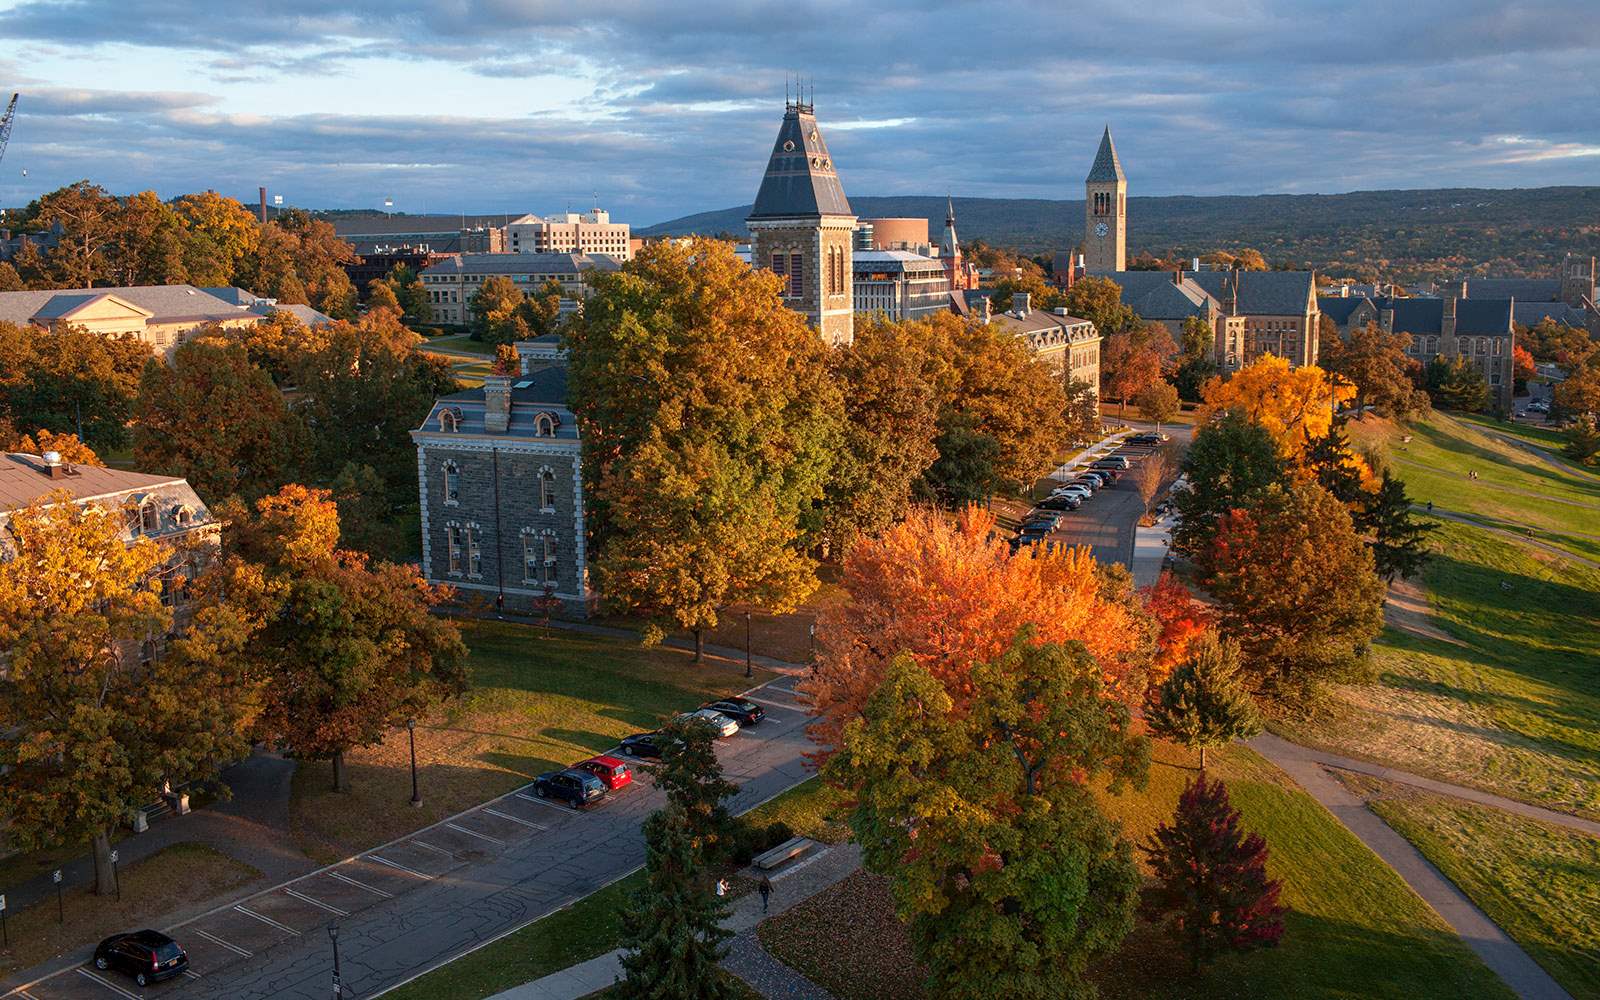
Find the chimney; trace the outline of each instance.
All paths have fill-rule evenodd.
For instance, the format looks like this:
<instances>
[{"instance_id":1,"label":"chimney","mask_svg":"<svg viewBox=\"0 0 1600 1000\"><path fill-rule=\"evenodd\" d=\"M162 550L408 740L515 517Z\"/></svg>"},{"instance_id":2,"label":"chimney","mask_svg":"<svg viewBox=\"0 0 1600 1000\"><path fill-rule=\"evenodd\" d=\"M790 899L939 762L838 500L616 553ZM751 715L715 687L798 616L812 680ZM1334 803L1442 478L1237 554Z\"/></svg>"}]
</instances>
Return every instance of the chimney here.
<instances>
[{"instance_id":1,"label":"chimney","mask_svg":"<svg viewBox=\"0 0 1600 1000\"><path fill-rule=\"evenodd\" d=\"M41 457L45 466L44 474L51 480L61 479L70 474L70 470L63 464L61 456L58 451L45 451Z\"/></svg>"},{"instance_id":2,"label":"chimney","mask_svg":"<svg viewBox=\"0 0 1600 1000\"><path fill-rule=\"evenodd\" d=\"M491 374L484 379L485 403L485 432L496 434L506 433L509 427L511 408L511 375Z\"/></svg>"},{"instance_id":3,"label":"chimney","mask_svg":"<svg viewBox=\"0 0 1600 1000\"><path fill-rule=\"evenodd\" d=\"M267 219L267 190L265 186L258 187L259 197L259 211L261 223L266 223Z\"/></svg>"},{"instance_id":4,"label":"chimney","mask_svg":"<svg viewBox=\"0 0 1600 1000\"><path fill-rule=\"evenodd\" d=\"M975 314L982 325L986 326L990 325L992 318L992 304L989 296L985 295L976 298L976 305Z\"/></svg>"},{"instance_id":5,"label":"chimney","mask_svg":"<svg viewBox=\"0 0 1600 1000\"><path fill-rule=\"evenodd\" d=\"M1015 310L1020 316L1025 317L1029 315L1031 311L1031 293L1025 292L1019 292L1013 294L1013 303Z\"/></svg>"},{"instance_id":6,"label":"chimney","mask_svg":"<svg viewBox=\"0 0 1600 1000\"><path fill-rule=\"evenodd\" d=\"M1441 327L1440 334L1446 338L1454 338L1456 326L1457 300L1453 295L1447 295L1443 300Z\"/></svg>"},{"instance_id":7,"label":"chimney","mask_svg":"<svg viewBox=\"0 0 1600 1000\"><path fill-rule=\"evenodd\" d=\"M1197 272L1201 270L1201 263L1200 258L1196 257L1191 259L1191 270Z\"/></svg>"},{"instance_id":8,"label":"chimney","mask_svg":"<svg viewBox=\"0 0 1600 1000\"><path fill-rule=\"evenodd\" d=\"M1379 309L1379 316L1380 326L1383 331L1387 333L1392 333L1394 324L1394 312L1392 305Z\"/></svg>"},{"instance_id":9,"label":"chimney","mask_svg":"<svg viewBox=\"0 0 1600 1000\"><path fill-rule=\"evenodd\" d=\"M1184 273L1181 268L1173 271L1172 276L1174 285L1181 286L1184 280Z\"/></svg>"}]
</instances>

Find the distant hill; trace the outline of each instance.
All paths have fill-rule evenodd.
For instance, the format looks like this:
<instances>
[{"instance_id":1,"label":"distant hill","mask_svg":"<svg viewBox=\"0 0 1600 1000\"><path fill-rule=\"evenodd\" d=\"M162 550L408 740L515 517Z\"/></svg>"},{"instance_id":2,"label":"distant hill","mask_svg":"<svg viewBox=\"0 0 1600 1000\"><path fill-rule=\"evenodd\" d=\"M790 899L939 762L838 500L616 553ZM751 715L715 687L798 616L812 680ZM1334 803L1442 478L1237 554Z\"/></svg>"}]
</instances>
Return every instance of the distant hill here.
<instances>
[{"instance_id":1,"label":"distant hill","mask_svg":"<svg viewBox=\"0 0 1600 1000\"><path fill-rule=\"evenodd\" d=\"M1452 189L1369 191L1330 195L1299 195L1132 197L1128 200L1130 257L1143 253L1179 260L1213 251L1255 247L1274 265L1289 263L1344 276L1369 278L1381 276L1402 281L1476 274L1541 275L1550 271L1568 251L1600 256L1600 187L1554 187L1527 189ZM964 241L977 239L1032 255L1072 249L1082 238L1084 209L1082 200L956 198L957 229ZM850 203L860 217L928 217L931 237L937 241L945 215L944 196L852 197ZM635 231L635 236L742 233L749 205L687 216Z\"/></svg>"}]
</instances>

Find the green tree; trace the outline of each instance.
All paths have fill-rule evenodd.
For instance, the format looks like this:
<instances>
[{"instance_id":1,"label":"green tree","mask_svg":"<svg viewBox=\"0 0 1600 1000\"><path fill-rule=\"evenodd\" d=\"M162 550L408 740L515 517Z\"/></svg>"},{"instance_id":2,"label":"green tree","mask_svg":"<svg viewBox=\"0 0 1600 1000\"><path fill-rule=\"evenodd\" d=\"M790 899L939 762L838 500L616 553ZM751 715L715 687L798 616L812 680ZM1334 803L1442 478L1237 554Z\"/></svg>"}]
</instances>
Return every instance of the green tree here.
<instances>
[{"instance_id":1,"label":"green tree","mask_svg":"<svg viewBox=\"0 0 1600 1000\"><path fill-rule=\"evenodd\" d=\"M536 337L548 335L556 331L561 315L561 305L563 298L563 290L561 285L556 279L548 279L537 293L528 296L522 305L521 311L528 325L531 336Z\"/></svg>"},{"instance_id":2,"label":"green tree","mask_svg":"<svg viewBox=\"0 0 1600 1000\"><path fill-rule=\"evenodd\" d=\"M1183 461L1184 488L1174 490L1174 502L1181 518L1174 532L1174 546L1191 557L1208 548L1219 518L1233 509L1246 506L1266 487L1284 481L1287 475L1285 463L1270 432L1232 410L1217 421L1199 428Z\"/></svg>"},{"instance_id":3,"label":"green tree","mask_svg":"<svg viewBox=\"0 0 1600 1000\"><path fill-rule=\"evenodd\" d=\"M1532 328L1519 325L1515 327L1514 343L1525 346L1535 361L1559 364L1570 371L1585 364L1600 351L1600 342L1591 338L1586 330L1560 323L1546 317Z\"/></svg>"},{"instance_id":4,"label":"green tree","mask_svg":"<svg viewBox=\"0 0 1600 1000\"><path fill-rule=\"evenodd\" d=\"M1097 666L1080 644L1033 646L1024 638L1006 654L974 669L971 709L959 713L939 680L905 654L893 660L861 716L847 723L841 748L824 768L829 780L843 785L857 801L851 821L867 869L887 876L900 917L908 923L916 956L929 971L929 995L938 998L1088 997L1094 992L1083 976L1091 959L1116 947L1130 928L1139 879L1129 844L1100 812L1088 787L1109 775L1113 791L1127 781L1142 785L1148 758L1147 744L1132 733L1128 711L1105 695Z\"/></svg>"},{"instance_id":5,"label":"green tree","mask_svg":"<svg viewBox=\"0 0 1600 1000\"><path fill-rule=\"evenodd\" d=\"M1375 571L1384 581L1392 581L1395 577L1410 578L1418 573L1428 558L1427 539L1437 526L1417 519L1403 482L1386 470L1382 470L1380 488L1364 495L1362 505L1354 517L1358 528L1369 534L1368 543L1373 554Z\"/></svg>"},{"instance_id":6,"label":"green tree","mask_svg":"<svg viewBox=\"0 0 1600 1000\"><path fill-rule=\"evenodd\" d=\"M698 638L718 622L718 609L737 603L785 612L810 595L817 585L805 522L820 500L840 437L840 397L827 372L825 344L797 313L782 306L777 276L745 266L727 244L700 238L685 246L662 244L649 247L617 272L596 276L584 310L563 328L570 358L569 382L583 436L583 463L597 553L592 564L599 590L614 606L650 619L653 636L668 625L691 630Z\"/></svg>"},{"instance_id":7,"label":"green tree","mask_svg":"<svg viewBox=\"0 0 1600 1000\"><path fill-rule=\"evenodd\" d=\"M405 319L414 324L426 324L432 322L433 312L428 290L418 275L403 263L395 266L388 275L386 282L399 303Z\"/></svg>"},{"instance_id":8,"label":"green tree","mask_svg":"<svg viewBox=\"0 0 1600 1000\"><path fill-rule=\"evenodd\" d=\"M192 283L206 287L232 285L240 275L247 258L256 251L260 238L260 228L255 216L236 200L209 191L181 196L172 206L185 228L184 266Z\"/></svg>"},{"instance_id":9,"label":"green tree","mask_svg":"<svg viewBox=\"0 0 1600 1000\"><path fill-rule=\"evenodd\" d=\"M14 266L8 262L0 261L0 292L26 291L26 284Z\"/></svg>"},{"instance_id":10,"label":"green tree","mask_svg":"<svg viewBox=\"0 0 1600 1000\"><path fill-rule=\"evenodd\" d=\"M471 315L471 338L489 343L509 343L530 338L533 334L524 309L525 295L508 276L496 275L486 280L468 300L468 308Z\"/></svg>"},{"instance_id":11,"label":"green tree","mask_svg":"<svg viewBox=\"0 0 1600 1000\"><path fill-rule=\"evenodd\" d=\"M1146 723L1154 734L1200 752L1200 770L1204 773L1206 748L1223 746L1234 740L1251 738L1262 730L1262 719L1240 673L1239 652L1236 643L1207 634L1191 642L1186 659L1178 665L1158 689L1155 697L1145 710Z\"/></svg>"},{"instance_id":12,"label":"green tree","mask_svg":"<svg viewBox=\"0 0 1600 1000\"><path fill-rule=\"evenodd\" d=\"M1092 321L1103 338L1124 332L1138 325L1138 316L1121 302L1122 290L1112 279L1091 275L1077 280L1065 294L1063 304L1071 315Z\"/></svg>"},{"instance_id":13,"label":"green tree","mask_svg":"<svg viewBox=\"0 0 1600 1000\"><path fill-rule=\"evenodd\" d=\"M733 933L720 926L727 912L725 903L712 893L701 858L683 816L670 807L653 813L644 825L647 883L636 893L621 914L621 963L624 973L623 988L626 996L640 1000L731 1000L732 996L717 966L727 952L724 943Z\"/></svg>"},{"instance_id":14,"label":"green tree","mask_svg":"<svg viewBox=\"0 0 1600 1000\"><path fill-rule=\"evenodd\" d=\"M1366 405L1373 405L1386 415L1404 419L1426 409L1428 396L1415 387L1410 377L1406 352L1412 341L1408 334L1384 332L1376 323L1368 323L1364 328L1352 329L1347 340L1336 335L1321 339L1318 364L1335 378L1354 388L1356 420L1364 419Z\"/></svg>"},{"instance_id":15,"label":"green tree","mask_svg":"<svg viewBox=\"0 0 1600 1000\"><path fill-rule=\"evenodd\" d=\"M916 486L920 498L934 501L947 508L956 509L972 504L987 502L1002 485L996 468L1002 453L1001 445L995 438L979 429L977 419L969 414L951 411L941 416L935 441L936 458Z\"/></svg>"},{"instance_id":16,"label":"green tree","mask_svg":"<svg viewBox=\"0 0 1600 1000\"><path fill-rule=\"evenodd\" d=\"M118 236L119 202L101 187L84 180L43 195L29 210L34 224L41 231L60 226L57 244L49 251L45 264L45 283L35 287L84 288L107 283L114 273L108 255Z\"/></svg>"},{"instance_id":17,"label":"green tree","mask_svg":"<svg viewBox=\"0 0 1600 1000\"><path fill-rule=\"evenodd\" d=\"M1232 807L1223 782L1207 782L1203 774L1182 793L1173 822L1158 826L1149 845L1142 847L1152 866L1155 883L1146 893L1141 908L1148 918L1160 922L1172 916L1175 935L1189 953L1192 971L1198 973L1205 964L1223 952L1276 946L1284 932L1283 909L1278 903L1282 883L1267 876L1268 846L1258 834L1248 834L1240 827L1240 814Z\"/></svg>"},{"instance_id":18,"label":"green tree","mask_svg":"<svg viewBox=\"0 0 1600 1000\"><path fill-rule=\"evenodd\" d=\"M1578 418L1567 431L1567 441L1563 452L1575 460L1586 465L1593 465L1600 456L1600 427L1597 427L1596 418L1590 414Z\"/></svg>"},{"instance_id":19,"label":"green tree","mask_svg":"<svg viewBox=\"0 0 1600 1000\"><path fill-rule=\"evenodd\" d=\"M1467 412L1482 412L1488 407L1490 399L1489 385L1468 357L1450 359L1436 357L1427 364L1424 371L1426 390L1434 405Z\"/></svg>"},{"instance_id":20,"label":"green tree","mask_svg":"<svg viewBox=\"0 0 1600 1000\"><path fill-rule=\"evenodd\" d=\"M1136 395L1133 401L1147 419L1154 423L1158 432L1162 424L1169 421L1179 413L1180 402L1177 390L1167 382L1158 380L1149 384Z\"/></svg>"},{"instance_id":21,"label":"green tree","mask_svg":"<svg viewBox=\"0 0 1600 1000\"><path fill-rule=\"evenodd\" d=\"M1182 328L1182 340L1179 360L1172 380L1182 400L1198 403L1202 399L1201 391L1206 381L1217 373L1217 367L1213 359L1215 352L1215 332L1210 322L1198 315L1185 318Z\"/></svg>"},{"instance_id":22,"label":"green tree","mask_svg":"<svg viewBox=\"0 0 1600 1000\"><path fill-rule=\"evenodd\" d=\"M1267 485L1245 508L1232 510L1220 518L1209 548L1198 555L1204 585L1219 602L1221 634L1240 643L1244 664L1264 689L1287 698L1301 698L1322 681L1352 678L1364 660L1368 645L1381 629L1384 588L1375 571L1372 553L1358 534L1347 508L1314 482Z\"/></svg>"},{"instance_id":23,"label":"green tree","mask_svg":"<svg viewBox=\"0 0 1600 1000\"><path fill-rule=\"evenodd\" d=\"M724 803L737 792L737 786L726 780L715 751L717 735L704 720L684 719L671 722L661 730L662 750L660 763L652 775L653 785L665 792L668 804L683 825L699 855L707 862L721 855L732 821Z\"/></svg>"},{"instance_id":24,"label":"green tree","mask_svg":"<svg viewBox=\"0 0 1600 1000\"><path fill-rule=\"evenodd\" d=\"M87 444L102 452L124 448L129 440L128 427L144 367L151 358L149 346L130 336L112 336L90 333L79 328L57 325L47 330L27 329L0 322L0 416L23 428L42 428L58 433L79 432Z\"/></svg>"},{"instance_id":25,"label":"green tree","mask_svg":"<svg viewBox=\"0 0 1600 1000\"><path fill-rule=\"evenodd\" d=\"M113 281L120 285L160 285L186 282L188 276L183 262L185 229L173 209L153 191L144 191L123 199L114 219L114 238L107 250Z\"/></svg>"},{"instance_id":26,"label":"green tree","mask_svg":"<svg viewBox=\"0 0 1600 1000\"><path fill-rule=\"evenodd\" d=\"M1068 444L1089 443L1099 439L1101 428L1098 387L1086 381L1069 377L1065 384L1065 436Z\"/></svg>"}]
</instances>

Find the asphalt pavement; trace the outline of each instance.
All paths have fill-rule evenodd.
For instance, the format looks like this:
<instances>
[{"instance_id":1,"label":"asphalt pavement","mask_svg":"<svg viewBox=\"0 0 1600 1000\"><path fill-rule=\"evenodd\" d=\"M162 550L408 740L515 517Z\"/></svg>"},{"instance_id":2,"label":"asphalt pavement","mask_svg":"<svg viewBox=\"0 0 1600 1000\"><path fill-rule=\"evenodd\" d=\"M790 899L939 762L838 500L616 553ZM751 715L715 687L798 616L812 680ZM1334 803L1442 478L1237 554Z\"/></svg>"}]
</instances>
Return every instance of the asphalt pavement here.
<instances>
[{"instance_id":1,"label":"asphalt pavement","mask_svg":"<svg viewBox=\"0 0 1600 1000\"><path fill-rule=\"evenodd\" d=\"M177 997L186 1000L325 1000L333 990L335 955L328 929L338 927L338 959L346 996L367 998L430 970L591 893L639 867L645 861L641 822L664 801L643 773L634 783L582 812L535 798L526 787L378 848L222 906L166 930L189 951L192 974L141 990L121 975L73 965L4 994L22 1000L105 1000ZM749 694L769 712L762 724L718 743L718 754L728 778L741 786L730 807L739 813L807 779L805 713L794 694L795 677L781 677Z\"/></svg>"}]
</instances>

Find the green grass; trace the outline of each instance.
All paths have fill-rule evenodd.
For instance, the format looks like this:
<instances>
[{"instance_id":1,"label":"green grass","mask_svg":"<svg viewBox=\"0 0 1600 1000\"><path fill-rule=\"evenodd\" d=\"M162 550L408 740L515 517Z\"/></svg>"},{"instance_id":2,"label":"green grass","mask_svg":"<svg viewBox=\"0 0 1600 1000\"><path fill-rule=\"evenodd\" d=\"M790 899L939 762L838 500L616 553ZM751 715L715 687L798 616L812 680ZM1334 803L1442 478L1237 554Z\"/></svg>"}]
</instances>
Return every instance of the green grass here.
<instances>
[{"instance_id":1,"label":"green grass","mask_svg":"<svg viewBox=\"0 0 1600 1000\"><path fill-rule=\"evenodd\" d=\"M474 340L467 334L456 334L429 338L420 346L424 349L440 348L452 351L465 352L492 357L495 353L495 345L478 340Z\"/></svg>"},{"instance_id":2,"label":"green grass","mask_svg":"<svg viewBox=\"0 0 1600 1000\"><path fill-rule=\"evenodd\" d=\"M782 821L797 835L832 844L844 842L852 835L848 824L849 810L845 794L815 776L751 811L746 817L750 822L761 825Z\"/></svg>"},{"instance_id":3,"label":"green grass","mask_svg":"<svg viewBox=\"0 0 1600 1000\"><path fill-rule=\"evenodd\" d=\"M1600 877L1600 838L1470 803L1408 790L1376 796L1370 806L1412 843L1578 1000L1600 999Z\"/></svg>"},{"instance_id":4,"label":"green grass","mask_svg":"<svg viewBox=\"0 0 1600 1000\"><path fill-rule=\"evenodd\" d=\"M627 877L404 986L383 995L388 1000L437 1000L443 996L456 1000L478 1000L614 950L621 932L620 914L630 894L644 884L642 870Z\"/></svg>"}]
</instances>

